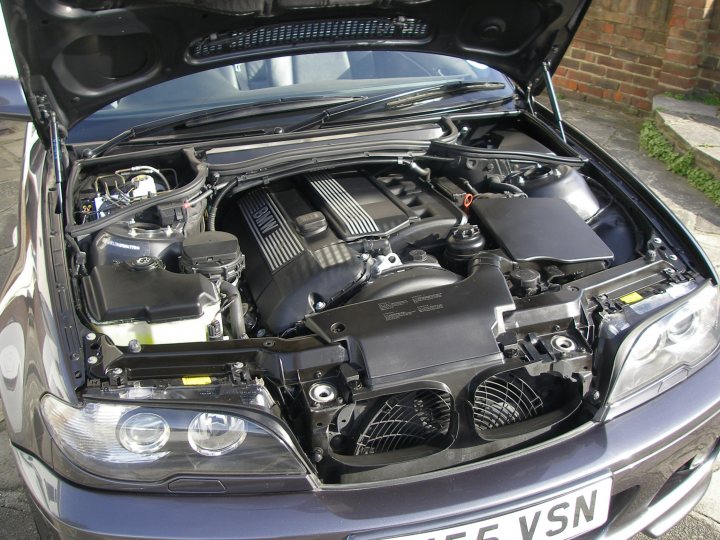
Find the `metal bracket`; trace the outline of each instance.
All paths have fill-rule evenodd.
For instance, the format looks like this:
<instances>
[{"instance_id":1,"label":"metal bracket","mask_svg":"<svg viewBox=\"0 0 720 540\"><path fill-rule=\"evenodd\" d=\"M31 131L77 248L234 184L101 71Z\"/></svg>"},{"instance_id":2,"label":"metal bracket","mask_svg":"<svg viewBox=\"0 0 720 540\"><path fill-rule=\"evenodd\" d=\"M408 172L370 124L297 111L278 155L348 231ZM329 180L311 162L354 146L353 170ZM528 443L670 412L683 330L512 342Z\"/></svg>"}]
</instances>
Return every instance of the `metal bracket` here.
<instances>
[{"instance_id":1,"label":"metal bracket","mask_svg":"<svg viewBox=\"0 0 720 540\"><path fill-rule=\"evenodd\" d=\"M543 74L548 95L553 112L561 137L564 142L567 142L563 126L561 113L554 88L551 75L549 69L549 62L543 62Z\"/></svg>"}]
</instances>

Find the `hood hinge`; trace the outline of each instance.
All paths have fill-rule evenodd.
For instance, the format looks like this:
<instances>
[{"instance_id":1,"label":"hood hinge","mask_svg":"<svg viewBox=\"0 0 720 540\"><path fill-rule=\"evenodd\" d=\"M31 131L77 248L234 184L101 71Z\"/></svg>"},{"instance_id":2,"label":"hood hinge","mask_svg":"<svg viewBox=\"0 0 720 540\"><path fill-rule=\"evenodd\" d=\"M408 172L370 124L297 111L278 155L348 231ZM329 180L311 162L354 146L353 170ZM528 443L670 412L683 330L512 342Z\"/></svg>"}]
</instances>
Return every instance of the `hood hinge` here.
<instances>
[{"instance_id":1,"label":"hood hinge","mask_svg":"<svg viewBox=\"0 0 720 540\"><path fill-rule=\"evenodd\" d=\"M543 62L543 75L545 80L545 84L550 103L561 137L564 142L567 142L563 126L562 116L554 88L550 71L550 66L549 62Z\"/></svg>"},{"instance_id":2,"label":"hood hinge","mask_svg":"<svg viewBox=\"0 0 720 540\"><path fill-rule=\"evenodd\" d=\"M36 100L37 106L47 126L54 168L56 192L57 196L58 209L61 213L63 204L63 175L62 156L65 148L65 144L60 136L60 131L56 113L49 105L48 97L43 95L37 95Z\"/></svg>"}]
</instances>

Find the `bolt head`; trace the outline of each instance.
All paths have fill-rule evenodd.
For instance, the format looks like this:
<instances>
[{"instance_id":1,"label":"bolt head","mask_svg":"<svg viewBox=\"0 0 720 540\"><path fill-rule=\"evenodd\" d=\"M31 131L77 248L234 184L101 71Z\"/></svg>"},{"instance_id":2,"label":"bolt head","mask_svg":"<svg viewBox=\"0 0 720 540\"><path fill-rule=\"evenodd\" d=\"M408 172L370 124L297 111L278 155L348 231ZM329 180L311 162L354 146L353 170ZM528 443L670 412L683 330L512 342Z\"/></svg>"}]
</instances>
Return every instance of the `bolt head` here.
<instances>
[{"instance_id":1,"label":"bolt head","mask_svg":"<svg viewBox=\"0 0 720 540\"><path fill-rule=\"evenodd\" d=\"M97 339L97 335L95 333L91 332L87 334L86 333L85 339L88 341L94 341Z\"/></svg>"},{"instance_id":2,"label":"bolt head","mask_svg":"<svg viewBox=\"0 0 720 540\"><path fill-rule=\"evenodd\" d=\"M677 261L678 259L678 257L676 255L672 254L667 258L672 261Z\"/></svg>"},{"instance_id":3,"label":"bolt head","mask_svg":"<svg viewBox=\"0 0 720 540\"><path fill-rule=\"evenodd\" d=\"M87 359L87 363L90 365L94 365L98 364L99 360L100 359L96 356L89 356Z\"/></svg>"},{"instance_id":4,"label":"bolt head","mask_svg":"<svg viewBox=\"0 0 720 540\"><path fill-rule=\"evenodd\" d=\"M114 376L118 376L122 375L123 371L123 369L121 368L115 368L111 371Z\"/></svg>"},{"instance_id":5,"label":"bolt head","mask_svg":"<svg viewBox=\"0 0 720 540\"><path fill-rule=\"evenodd\" d=\"M133 339L128 342L128 348L129 352L134 353L139 353L142 349L142 347L140 343L137 339Z\"/></svg>"}]
</instances>

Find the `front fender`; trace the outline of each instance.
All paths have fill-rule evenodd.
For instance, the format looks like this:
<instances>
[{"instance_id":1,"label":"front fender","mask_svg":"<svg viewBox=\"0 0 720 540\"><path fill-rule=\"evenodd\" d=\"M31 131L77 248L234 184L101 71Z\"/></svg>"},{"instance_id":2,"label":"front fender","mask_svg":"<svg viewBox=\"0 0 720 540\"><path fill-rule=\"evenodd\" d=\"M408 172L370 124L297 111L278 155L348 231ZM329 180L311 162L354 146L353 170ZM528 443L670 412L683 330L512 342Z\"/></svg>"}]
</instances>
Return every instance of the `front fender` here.
<instances>
[{"instance_id":1,"label":"front fender","mask_svg":"<svg viewBox=\"0 0 720 540\"><path fill-rule=\"evenodd\" d=\"M57 322L64 319L58 312L58 289L63 287L63 281L58 281L49 258L49 243L51 239L51 217L59 217L48 211L48 203L55 195L47 190L47 185L54 185L54 178L48 179L47 153L40 143L33 126L29 124L26 131L24 155L18 207L16 257L0 297L0 392L6 419L6 426L11 443L50 461L50 441L39 414L38 401L47 392L51 392L60 398L72 403L77 401L75 393L76 379L65 334ZM61 227L54 233L62 235Z\"/></svg>"}]
</instances>

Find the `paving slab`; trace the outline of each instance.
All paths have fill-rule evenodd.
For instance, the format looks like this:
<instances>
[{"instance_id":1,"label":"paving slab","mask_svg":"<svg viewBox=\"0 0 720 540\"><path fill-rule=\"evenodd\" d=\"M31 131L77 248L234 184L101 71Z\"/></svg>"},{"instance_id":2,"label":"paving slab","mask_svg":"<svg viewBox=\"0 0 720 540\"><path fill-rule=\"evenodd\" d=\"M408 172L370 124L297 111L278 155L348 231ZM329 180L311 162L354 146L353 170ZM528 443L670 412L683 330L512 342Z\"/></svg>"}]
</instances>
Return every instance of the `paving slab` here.
<instances>
[{"instance_id":1,"label":"paving slab","mask_svg":"<svg viewBox=\"0 0 720 540\"><path fill-rule=\"evenodd\" d=\"M23 491L11 491L9 492L0 492L0 523L2 538L9 540L30 540L41 539L35 528L30 506L26 499Z\"/></svg>"},{"instance_id":2,"label":"paving slab","mask_svg":"<svg viewBox=\"0 0 720 540\"><path fill-rule=\"evenodd\" d=\"M10 450L10 445L4 421L0 421L0 493L7 491L17 490L23 487L16 469L15 462Z\"/></svg>"},{"instance_id":3,"label":"paving slab","mask_svg":"<svg viewBox=\"0 0 720 540\"><path fill-rule=\"evenodd\" d=\"M700 117L694 116L678 116L671 113L660 111L656 111L657 116L661 119L665 127L673 132L675 136L681 139L698 154L697 159L707 160L712 161L720 161L720 128L714 125L699 121Z\"/></svg>"},{"instance_id":4,"label":"paving slab","mask_svg":"<svg viewBox=\"0 0 720 540\"><path fill-rule=\"evenodd\" d=\"M702 116L710 118L718 117L718 107L700 102L686 99L680 100L664 94L660 94L653 98L653 108L656 110L671 112L678 115L687 115Z\"/></svg>"},{"instance_id":5,"label":"paving slab","mask_svg":"<svg viewBox=\"0 0 720 540\"><path fill-rule=\"evenodd\" d=\"M653 99L653 114L658 122L658 126L680 153L690 151L694 153L698 165L720 178L720 122L718 107L690 100L680 100L660 94Z\"/></svg>"},{"instance_id":6,"label":"paving slab","mask_svg":"<svg viewBox=\"0 0 720 540\"><path fill-rule=\"evenodd\" d=\"M716 540L720 537L714 524L691 514L661 537L662 540ZM651 540L650 537L643 534L638 534L631 540Z\"/></svg>"},{"instance_id":7,"label":"paving slab","mask_svg":"<svg viewBox=\"0 0 720 540\"><path fill-rule=\"evenodd\" d=\"M720 473L715 473L711 482L711 485L705 497L700 502L696 508L695 513L705 517L717 523L720 510Z\"/></svg>"},{"instance_id":8,"label":"paving slab","mask_svg":"<svg viewBox=\"0 0 720 540\"><path fill-rule=\"evenodd\" d=\"M5 423L1 417L2 413L0 409L0 535L4 538L16 540L35 539L39 538L33 522L30 504L27 499L15 467L14 459L11 454L9 442L5 428Z\"/></svg>"}]
</instances>

